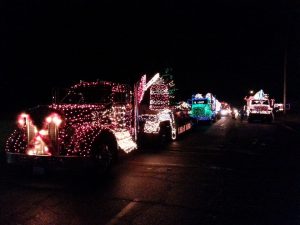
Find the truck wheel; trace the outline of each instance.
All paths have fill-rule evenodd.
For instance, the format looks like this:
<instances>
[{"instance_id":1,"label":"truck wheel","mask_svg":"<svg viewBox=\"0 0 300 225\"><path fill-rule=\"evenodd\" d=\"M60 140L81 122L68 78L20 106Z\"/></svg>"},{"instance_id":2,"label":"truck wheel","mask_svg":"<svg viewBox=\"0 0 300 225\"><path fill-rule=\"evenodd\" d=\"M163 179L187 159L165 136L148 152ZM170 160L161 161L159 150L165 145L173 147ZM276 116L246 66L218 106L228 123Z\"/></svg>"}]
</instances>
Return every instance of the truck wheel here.
<instances>
[{"instance_id":1,"label":"truck wheel","mask_svg":"<svg viewBox=\"0 0 300 225\"><path fill-rule=\"evenodd\" d=\"M268 117L267 121L268 123L272 123L273 119L273 116L272 115Z\"/></svg>"},{"instance_id":2,"label":"truck wheel","mask_svg":"<svg viewBox=\"0 0 300 225\"><path fill-rule=\"evenodd\" d=\"M172 128L170 122L168 121L163 121L165 122L161 122L160 127L160 132L159 136L161 139L162 140L170 141L171 140L176 140L177 138L177 130L174 131L176 132L172 132Z\"/></svg>"},{"instance_id":3,"label":"truck wheel","mask_svg":"<svg viewBox=\"0 0 300 225\"><path fill-rule=\"evenodd\" d=\"M96 166L96 171L99 172L101 171L106 172L110 170L113 164L117 159L117 144L115 139L114 138L107 135L105 135L100 138L94 142L92 149L92 156Z\"/></svg>"},{"instance_id":4,"label":"truck wheel","mask_svg":"<svg viewBox=\"0 0 300 225\"><path fill-rule=\"evenodd\" d=\"M251 118L249 115L248 120L248 122L251 123L253 122L252 116Z\"/></svg>"},{"instance_id":5,"label":"truck wheel","mask_svg":"<svg viewBox=\"0 0 300 225\"><path fill-rule=\"evenodd\" d=\"M211 122L214 123L216 122L216 116L212 116L211 118Z\"/></svg>"}]
</instances>

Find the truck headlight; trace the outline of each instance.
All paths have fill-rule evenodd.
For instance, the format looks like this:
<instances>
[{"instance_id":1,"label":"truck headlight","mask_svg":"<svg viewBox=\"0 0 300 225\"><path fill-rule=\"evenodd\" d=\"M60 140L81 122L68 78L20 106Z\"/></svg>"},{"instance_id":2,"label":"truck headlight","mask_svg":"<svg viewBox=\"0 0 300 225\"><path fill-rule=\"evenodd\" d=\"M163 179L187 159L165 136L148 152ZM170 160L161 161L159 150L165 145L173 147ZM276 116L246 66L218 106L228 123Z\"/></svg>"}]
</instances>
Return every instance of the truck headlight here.
<instances>
[{"instance_id":1,"label":"truck headlight","mask_svg":"<svg viewBox=\"0 0 300 225\"><path fill-rule=\"evenodd\" d=\"M23 127L28 124L29 120L29 115L25 113L23 113L18 116L18 120L17 121L19 126L22 127Z\"/></svg>"},{"instance_id":2,"label":"truck headlight","mask_svg":"<svg viewBox=\"0 0 300 225\"><path fill-rule=\"evenodd\" d=\"M62 120L60 116L61 115L59 115L55 113L52 114L46 118L46 121L48 124L53 123L57 126L60 126L62 122Z\"/></svg>"}]
</instances>

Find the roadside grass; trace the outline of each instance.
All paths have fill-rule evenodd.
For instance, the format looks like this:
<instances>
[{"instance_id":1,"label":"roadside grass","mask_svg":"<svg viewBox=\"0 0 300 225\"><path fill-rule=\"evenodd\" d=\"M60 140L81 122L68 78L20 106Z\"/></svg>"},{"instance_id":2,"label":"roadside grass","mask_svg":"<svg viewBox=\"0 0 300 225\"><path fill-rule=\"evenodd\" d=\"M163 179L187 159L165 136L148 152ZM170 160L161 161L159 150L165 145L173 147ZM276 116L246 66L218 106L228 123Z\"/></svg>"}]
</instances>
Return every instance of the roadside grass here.
<instances>
[{"instance_id":1,"label":"roadside grass","mask_svg":"<svg viewBox=\"0 0 300 225\"><path fill-rule=\"evenodd\" d=\"M284 115L281 113L275 114L275 118L282 121L289 122L300 123L300 112L291 112L287 111L286 115Z\"/></svg>"},{"instance_id":2,"label":"roadside grass","mask_svg":"<svg viewBox=\"0 0 300 225\"><path fill-rule=\"evenodd\" d=\"M289 122L291 122L300 123L300 114L296 113L287 113L285 120Z\"/></svg>"}]
</instances>

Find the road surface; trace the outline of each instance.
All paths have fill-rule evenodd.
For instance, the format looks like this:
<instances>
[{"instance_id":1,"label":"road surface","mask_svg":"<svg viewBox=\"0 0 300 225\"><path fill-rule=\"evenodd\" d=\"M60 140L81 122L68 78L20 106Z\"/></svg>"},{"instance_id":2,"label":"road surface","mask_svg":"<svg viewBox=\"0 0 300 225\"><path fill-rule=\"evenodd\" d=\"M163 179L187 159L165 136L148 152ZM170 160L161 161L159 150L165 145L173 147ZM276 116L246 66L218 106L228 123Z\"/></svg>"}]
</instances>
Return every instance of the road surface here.
<instances>
[{"instance_id":1,"label":"road surface","mask_svg":"<svg viewBox=\"0 0 300 225\"><path fill-rule=\"evenodd\" d=\"M19 170L13 170L2 167L0 174L0 224L48 225L87 225L91 224L108 225L118 224L123 225L181 225L185 224L246 225L287 225L300 224L300 169L299 144L300 136L297 130L276 121L272 124L260 123L249 123L245 121L233 120L227 116L213 124L203 124L174 142L168 143L160 147L152 146L122 158L108 176L98 177L88 176L77 171L53 171L44 175L43 170L36 168L34 176Z\"/></svg>"}]
</instances>

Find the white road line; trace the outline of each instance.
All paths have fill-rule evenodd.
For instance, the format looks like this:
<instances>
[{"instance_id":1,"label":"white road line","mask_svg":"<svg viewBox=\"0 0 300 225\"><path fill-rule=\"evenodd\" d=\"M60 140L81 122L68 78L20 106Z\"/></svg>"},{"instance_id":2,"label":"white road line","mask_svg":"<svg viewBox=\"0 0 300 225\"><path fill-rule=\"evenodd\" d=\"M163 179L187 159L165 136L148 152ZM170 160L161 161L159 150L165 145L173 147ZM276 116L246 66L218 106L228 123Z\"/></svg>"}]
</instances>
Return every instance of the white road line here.
<instances>
[{"instance_id":1,"label":"white road line","mask_svg":"<svg viewBox=\"0 0 300 225\"><path fill-rule=\"evenodd\" d=\"M203 166L187 164L183 164L169 163L151 163L135 162L132 161L127 163L132 164L138 166L144 166L161 167L171 167L188 168L203 168Z\"/></svg>"},{"instance_id":2,"label":"white road line","mask_svg":"<svg viewBox=\"0 0 300 225\"><path fill-rule=\"evenodd\" d=\"M197 146L179 146L181 147L177 146L170 146L169 151L173 151L185 149L188 153L188 150L193 149L191 150L207 151L220 151L223 150L219 147L207 147L199 146L201 147Z\"/></svg>"},{"instance_id":3,"label":"white road line","mask_svg":"<svg viewBox=\"0 0 300 225\"><path fill-rule=\"evenodd\" d=\"M121 219L131 211L138 202L138 200L133 200L133 201L126 205L114 218L109 221L106 225L114 225L118 223Z\"/></svg>"},{"instance_id":4,"label":"white road line","mask_svg":"<svg viewBox=\"0 0 300 225\"><path fill-rule=\"evenodd\" d=\"M192 154L200 156L211 156L223 154L222 150L211 150L214 152L209 152L207 151L209 150L204 150L208 152L199 152L200 151L204 151L202 150L197 151L193 150L184 151L180 150L170 150L164 155L192 155Z\"/></svg>"},{"instance_id":5,"label":"white road line","mask_svg":"<svg viewBox=\"0 0 300 225\"><path fill-rule=\"evenodd\" d=\"M291 131L295 131L294 132L297 130L285 124L282 124L283 127Z\"/></svg>"},{"instance_id":6,"label":"white road line","mask_svg":"<svg viewBox=\"0 0 300 225\"><path fill-rule=\"evenodd\" d=\"M186 168L201 168L217 170L222 170L231 171L234 169L229 168L213 166L208 166L204 164L200 165L194 165L188 164L190 165L181 164L163 163L144 163L134 162L130 162L130 164L133 164L139 166L157 167L169 167Z\"/></svg>"}]
</instances>

